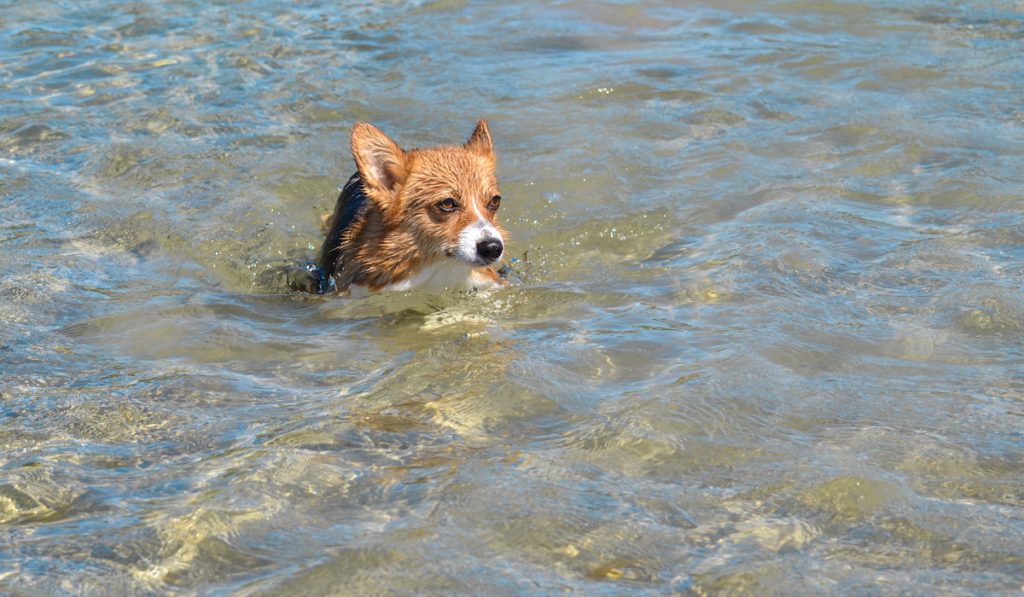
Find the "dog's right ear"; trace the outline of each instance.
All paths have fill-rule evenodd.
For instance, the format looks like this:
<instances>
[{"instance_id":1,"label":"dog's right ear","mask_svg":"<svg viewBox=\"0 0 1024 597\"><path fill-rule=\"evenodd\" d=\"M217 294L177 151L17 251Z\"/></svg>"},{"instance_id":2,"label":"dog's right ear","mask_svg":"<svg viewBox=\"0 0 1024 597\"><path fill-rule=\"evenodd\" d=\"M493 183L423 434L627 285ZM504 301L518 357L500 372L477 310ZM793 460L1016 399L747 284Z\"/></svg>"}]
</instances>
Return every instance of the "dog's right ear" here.
<instances>
[{"instance_id":1,"label":"dog's right ear","mask_svg":"<svg viewBox=\"0 0 1024 597\"><path fill-rule=\"evenodd\" d=\"M352 151L357 168L365 185L372 189L391 194L407 175L405 153L395 142L373 125L361 122L354 125L351 138Z\"/></svg>"},{"instance_id":2,"label":"dog's right ear","mask_svg":"<svg viewBox=\"0 0 1024 597\"><path fill-rule=\"evenodd\" d=\"M475 129L466 143L464 147L481 155L493 157L493 142L486 120L479 120Z\"/></svg>"}]
</instances>

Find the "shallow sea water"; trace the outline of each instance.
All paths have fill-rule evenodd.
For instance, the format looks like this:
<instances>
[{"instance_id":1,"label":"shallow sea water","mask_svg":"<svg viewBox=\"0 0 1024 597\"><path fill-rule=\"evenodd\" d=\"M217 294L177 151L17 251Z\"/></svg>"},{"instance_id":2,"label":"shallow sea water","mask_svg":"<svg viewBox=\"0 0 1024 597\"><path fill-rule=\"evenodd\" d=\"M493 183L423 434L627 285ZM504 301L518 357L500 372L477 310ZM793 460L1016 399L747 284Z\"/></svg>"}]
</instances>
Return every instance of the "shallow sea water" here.
<instances>
[{"instance_id":1,"label":"shallow sea water","mask_svg":"<svg viewBox=\"0 0 1024 597\"><path fill-rule=\"evenodd\" d=\"M1024 4L1018 1L524 2L0 2L0 594L614 594L979 593L1024 591L1024 71ZM355 120L373 121L408 147L460 142L486 117L497 144L516 285L487 296L321 298L286 292L277 268L314 257L319 219L353 169L346 132Z\"/></svg>"}]
</instances>

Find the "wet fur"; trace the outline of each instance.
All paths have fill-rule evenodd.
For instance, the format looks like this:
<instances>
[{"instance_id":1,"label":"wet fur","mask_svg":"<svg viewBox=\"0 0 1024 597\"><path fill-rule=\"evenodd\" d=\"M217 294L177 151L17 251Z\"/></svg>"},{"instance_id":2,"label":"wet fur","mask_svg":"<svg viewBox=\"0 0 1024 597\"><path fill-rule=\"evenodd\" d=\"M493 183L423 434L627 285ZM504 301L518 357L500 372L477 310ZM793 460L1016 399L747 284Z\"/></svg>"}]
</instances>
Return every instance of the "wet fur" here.
<instances>
[{"instance_id":1,"label":"wet fur","mask_svg":"<svg viewBox=\"0 0 1024 597\"><path fill-rule=\"evenodd\" d=\"M352 132L352 150L358 171L340 195L333 213L323 221L326 238L321 250L319 265L325 275L332 276L339 293L358 285L374 291L390 288L403 288L437 272L438 282L459 281L461 268L465 268L464 286L485 286L501 283L493 266L470 263L458 258L457 245L461 231L483 218L506 239L507 235L495 221L495 213L486 207L493 196L500 195L495 174L496 158L486 122L481 121L465 145L405 151L372 125L357 123ZM436 206L449 196L459 203L459 210L446 214ZM354 213L345 213L354 207Z\"/></svg>"}]
</instances>

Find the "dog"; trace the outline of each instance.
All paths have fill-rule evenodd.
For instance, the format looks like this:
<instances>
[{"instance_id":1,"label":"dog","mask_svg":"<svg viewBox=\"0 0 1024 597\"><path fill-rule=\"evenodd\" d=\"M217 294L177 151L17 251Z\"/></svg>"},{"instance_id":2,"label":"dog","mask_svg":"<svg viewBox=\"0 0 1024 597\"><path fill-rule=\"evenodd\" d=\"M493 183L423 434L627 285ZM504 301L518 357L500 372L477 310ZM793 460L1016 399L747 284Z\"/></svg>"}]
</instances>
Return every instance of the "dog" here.
<instances>
[{"instance_id":1,"label":"dog","mask_svg":"<svg viewBox=\"0 0 1024 597\"><path fill-rule=\"evenodd\" d=\"M290 280L292 288L317 293L331 292L357 294L413 289L436 292L448 289L489 289L505 283L496 269L505 252L505 232L495 220L502 200L496 177L496 155L487 122L481 119L464 145L405 150L375 126L357 122L351 132L351 148L357 170L342 189L332 213L325 214L322 225L325 236L317 262Z\"/></svg>"}]
</instances>

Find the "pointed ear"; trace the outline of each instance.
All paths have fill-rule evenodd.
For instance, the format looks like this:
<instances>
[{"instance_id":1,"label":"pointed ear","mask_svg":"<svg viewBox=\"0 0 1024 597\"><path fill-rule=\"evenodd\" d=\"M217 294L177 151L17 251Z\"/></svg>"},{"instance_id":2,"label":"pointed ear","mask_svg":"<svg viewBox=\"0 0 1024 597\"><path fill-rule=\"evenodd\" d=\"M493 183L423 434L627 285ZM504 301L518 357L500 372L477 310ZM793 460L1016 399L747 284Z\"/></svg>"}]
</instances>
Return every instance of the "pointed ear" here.
<instances>
[{"instance_id":1,"label":"pointed ear","mask_svg":"<svg viewBox=\"0 0 1024 597\"><path fill-rule=\"evenodd\" d=\"M475 129L464 146L467 149L483 155L489 155L493 154L493 141L485 120L480 120L477 124Z\"/></svg>"},{"instance_id":2,"label":"pointed ear","mask_svg":"<svg viewBox=\"0 0 1024 597\"><path fill-rule=\"evenodd\" d=\"M373 125L365 123L356 123L353 129L351 139L352 153L363 182L370 187L387 192L394 191L396 187L406 176L405 152L393 141Z\"/></svg>"}]
</instances>

